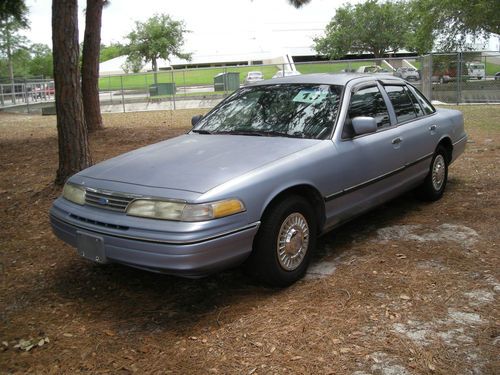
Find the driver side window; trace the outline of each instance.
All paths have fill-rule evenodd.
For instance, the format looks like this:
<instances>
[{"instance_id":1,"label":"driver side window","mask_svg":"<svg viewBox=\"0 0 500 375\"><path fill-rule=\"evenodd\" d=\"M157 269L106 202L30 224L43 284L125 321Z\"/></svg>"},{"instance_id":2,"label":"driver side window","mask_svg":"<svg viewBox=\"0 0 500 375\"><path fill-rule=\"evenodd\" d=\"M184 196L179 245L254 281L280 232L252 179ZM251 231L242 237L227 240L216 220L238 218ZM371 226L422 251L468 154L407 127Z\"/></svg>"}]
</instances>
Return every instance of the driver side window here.
<instances>
[{"instance_id":1,"label":"driver side window","mask_svg":"<svg viewBox=\"0 0 500 375\"><path fill-rule=\"evenodd\" d=\"M369 87L365 87L356 91L352 95L348 111L342 133L342 139L346 139L353 138L355 135L352 125L352 119L359 116L368 116L376 119L378 130L390 126L390 120L386 104L377 85Z\"/></svg>"}]
</instances>

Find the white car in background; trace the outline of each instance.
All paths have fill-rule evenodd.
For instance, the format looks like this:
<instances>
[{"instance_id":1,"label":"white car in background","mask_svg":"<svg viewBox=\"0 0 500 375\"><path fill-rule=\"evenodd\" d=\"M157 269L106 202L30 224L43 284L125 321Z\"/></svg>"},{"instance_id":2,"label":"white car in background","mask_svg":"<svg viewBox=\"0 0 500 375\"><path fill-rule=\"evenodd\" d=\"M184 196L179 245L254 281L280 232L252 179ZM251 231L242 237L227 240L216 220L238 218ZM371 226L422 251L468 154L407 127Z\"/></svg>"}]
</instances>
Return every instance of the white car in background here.
<instances>
[{"instance_id":1,"label":"white car in background","mask_svg":"<svg viewBox=\"0 0 500 375\"><path fill-rule=\"evenodd\" d=\"M394 76L399 77L407 81L417 81L421 78L418 72L415 68L407 67L400 67L402 68L397 68L395 72L394 71Z\"/></svg>"},{"instance_id":2,"label":"white car in background","mask_svg":"<svg viewBox=\"0 0 500 375\"><path fill-rule=\"evenodd\" d=\"M469 77L479 79L477 80L484 79L486 76L485 67L485 63L467 63L468 73Z\"/></svg>"},{"instance_id":3,"label":"white car in background","mask_svg":"<svg viewBox=\"0 0 500 375\"><path fill-rule=\"evenodd\" d=\"M277 78L293 76L301 75L301 73L299 71L295 70L278 70L274 76L271 78Z\"/></svg>"},{"instance_id":4,"label":"white car in background","mask_svg":"<svg viewBox=\"0 0 500 375\"><path fill-rule=\"evenodd\" d=\"M390 73L389 70L386 69L376 65L373 65L369 66L361 66L355 71L358 73L378 74L386 74Z\"/></svg>"},{"instance_id":5,"label":"white car in background","mask_svg":"<svg viewBox=\"0 0 500 375\"><path fill-rule=\"evenodd\" d=\"M257 82L264 80L263 73L259 71L252 71L248 72L244 82L245 85Z\"/></svg>"}]
</instances>

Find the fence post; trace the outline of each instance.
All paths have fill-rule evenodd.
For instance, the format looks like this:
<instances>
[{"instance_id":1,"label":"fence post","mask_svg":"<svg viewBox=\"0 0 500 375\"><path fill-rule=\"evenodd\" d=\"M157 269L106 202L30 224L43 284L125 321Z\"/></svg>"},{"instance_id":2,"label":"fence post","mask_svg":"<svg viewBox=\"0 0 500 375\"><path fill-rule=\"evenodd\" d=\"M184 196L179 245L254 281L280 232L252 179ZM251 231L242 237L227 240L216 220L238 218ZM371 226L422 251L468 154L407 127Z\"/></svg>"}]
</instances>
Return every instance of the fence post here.
<instances>
[{"instance_id":1,"label":"fence post","mask_svg":"<svg viewBox=\"0 0 500 375\"><path fill-rule=\"evenodd\" d=\"M108 89L110 96L110 102L112 106L113 104L113 96L111 88L111 75L108 75Z\"/></svg>"},{"instance_id":2,"label":"fence post","mask_svg":"<svg viewBox=\"0 0 500 375\"><path fill-rule=\"evenodd\" d=\"M431 52L428 56L428 69L424 69L425 63L425 55L423 61L424 63L422 67L422 74L426 71L429 73L424 77L427 83L426 85L428 88L424 90L423 91L424 95L426 95L426 90L427 92L427 99L432 102L433 90L433 84L432 80L433 70L433 56ZM424 84L423 82L422 85ZM422 88L424 87L423 85Z\"/></svg>"},{"instance_id":3,"label":"fence post","mask_svg":"<svg viewBox=\"0 0 500 375\"><path fill-rule=\"evenodd\" d=\"M0 102L3 107L5 105L4 100L3 85L4 84L0 84Z\"/></svg>"},{"instance_id":4,"label":"fence post","mask_svg":"<svg viewBox=\"0 0 500 375\"><path fill-rule=\"evenodd\" d=\"M183 82L184 90L184 94L185 98L187 96L186 83L186 79L185 74L186 70L184 67L183 72Z\"/></svg>"},{"instance_id":5,"label":"fence post","mask_svg":"<svg viewBox=\"0 0 500 375\"><path fill-rule=\"evenodd\" d=\"M25 85L24 83L25 89L25 97L27 109L27 113L30 114L29 99L28 86L26 78L25 81Z\"/></svg>"},{"instance_id":6,"label":"fence post","mask_svg":"<svg viewBox=\"0 0 500 375\"><path fill-rule=\"evenodd\" d=\"M176 91L174 75L174 70L172 66L170 66L171 68L171 74L172 78L171 81L173 90L172 91L173 105L175 111L176 109L176 101L175 97Z\"/></svg>"},{"instance_id":7,"label":"fence post","mask_svg":"<svg viewBox=\"0 0 500 375\"><path fill-rule=\"evenodd\" d=\"M224 67L223 72L224 73L223 77L224 93L224 97L228 96L227 95L227 69L228 68Z\"/></svg>"},{"instance_id":8,"label":"fence post","mask_svg":"<svg viewBox=\"0 0 500 375\"><path fill-rule=\"evenodd\" d=\"M15 85L15 81L13 79L11 82L11 101L14 106L16 103Z\"/></svg>"},{"instance_id":9,"label":"fence post","mask_svg":"<svg viewBox=\"0 0 500 375\"><path fill-rule=\"evenodd\" d=\"M124 93L123 80L123 76L120 75L121 90L122 104L124 114L126 112L125 108L124 97Z\"/></svg>"},{"instance_id":10,"label":"fence post","mask_svg":"<svg viewBox=\"0 0 500 375\"><path fill-rule=\"evenodd\" d=\"M461 91L462 71L462 54L460 51L457 55L457 70L456 77L457 75L457 80L456 85L457 83L456 102L457 106L460 102Z\"/></svg>"}]
</instances>

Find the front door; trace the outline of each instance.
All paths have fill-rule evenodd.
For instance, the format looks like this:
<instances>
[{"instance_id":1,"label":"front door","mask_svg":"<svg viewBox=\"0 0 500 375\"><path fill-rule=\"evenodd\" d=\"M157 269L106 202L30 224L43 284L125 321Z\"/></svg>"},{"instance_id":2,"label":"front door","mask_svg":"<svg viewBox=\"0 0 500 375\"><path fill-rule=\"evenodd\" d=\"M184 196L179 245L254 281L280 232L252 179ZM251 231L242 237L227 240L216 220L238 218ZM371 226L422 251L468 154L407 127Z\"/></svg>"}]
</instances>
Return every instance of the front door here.
<instances>
[{"instance_id":1,"label":"front door","mask_svg":"<svg viewBox=\"0 0 500 375\"><path fill-rule=\"evenodd\" d=\"M334 143L336 150L336 161L332 168L331 192L326 196L327 225L333 225L377 205L387 199L398 185L398 174L404 167L404 159L402 151L402 141L399 128L395 126L394 115L390 115L386 101L386 97L382 93L378 84L374 81L373 84L356 89L352 92L348 112L342 126L341 134ZM376 119L378 130L373 133L361 135L355 134L352 124L352 119L359 116L370 116Z\"/></svg>"}]
</instances>

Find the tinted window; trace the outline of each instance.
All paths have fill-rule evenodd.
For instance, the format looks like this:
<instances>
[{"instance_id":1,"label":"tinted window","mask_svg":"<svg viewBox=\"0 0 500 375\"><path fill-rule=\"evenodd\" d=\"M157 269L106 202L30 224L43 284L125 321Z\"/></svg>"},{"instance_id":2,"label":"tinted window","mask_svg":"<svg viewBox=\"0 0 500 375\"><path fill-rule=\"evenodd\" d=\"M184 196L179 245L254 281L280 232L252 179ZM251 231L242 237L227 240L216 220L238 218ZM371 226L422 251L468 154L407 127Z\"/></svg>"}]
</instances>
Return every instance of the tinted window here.
<instances>
[{"instance_id":1,"label":"tinted window","mask_svg":"<svg viewBox=\"0 0 500 375\"><path fill-rule=\"evenodd\" d=\"M352 94L349 108L342 135L342 138L351 138L355 135L352 126L352 119L361 116L367 116L375 118L379 129L385 127L390 126L390 120L385 102L377 86L362 88Z\"/></svg>"},{"instance_id":2,"label":"tinted window","mask_svg":"<svg viewBox=\"0 0 500 375\"><path fill-rule=\"evenodd\" d=\"M416 118L416 114L414 110L413 104L408 94L403 86L389 86L389 85L384 87L393 105L396 115L398 123L404 122L412 119Z\"/></svg>"},{"instance_id":3,"label":"tinted window","mask_svg":"<svg viewBox=\"0 0 500 375\"><path fill-rule=\"evenodd\" d=\"M425 114L430 114L435 112L435 110L433 107L421 93L413 87L410 86L410 90L414 95L417 99L418 102L421 106Z\"/></svg>"},{"instance_id":4,"label":"tinted window","mask_svg":"<svg viewBox=\"0 0 500 375\"><path fill-rule=\"evenodd\" d=\"M405 88L405 90L410 97L413 104L413 107L417 117L423 116L424 114L424 113L417 99L413 93L407 88Z\"/></svg>"}]
</instances>

